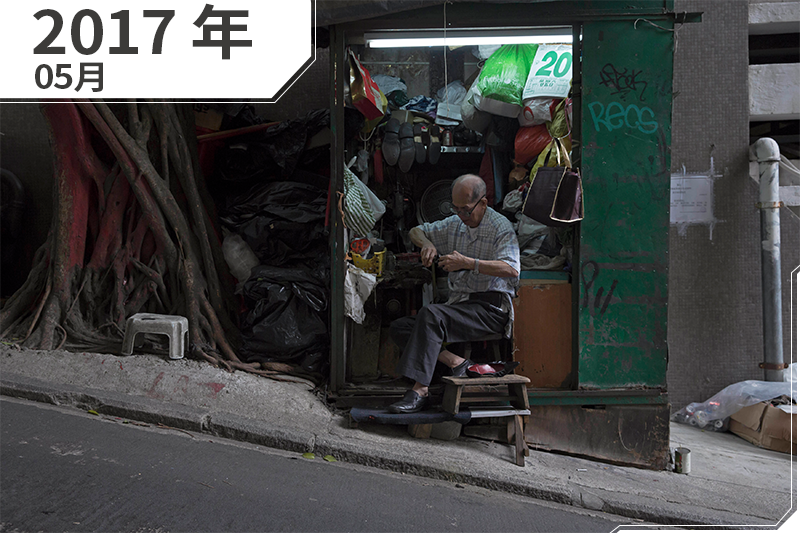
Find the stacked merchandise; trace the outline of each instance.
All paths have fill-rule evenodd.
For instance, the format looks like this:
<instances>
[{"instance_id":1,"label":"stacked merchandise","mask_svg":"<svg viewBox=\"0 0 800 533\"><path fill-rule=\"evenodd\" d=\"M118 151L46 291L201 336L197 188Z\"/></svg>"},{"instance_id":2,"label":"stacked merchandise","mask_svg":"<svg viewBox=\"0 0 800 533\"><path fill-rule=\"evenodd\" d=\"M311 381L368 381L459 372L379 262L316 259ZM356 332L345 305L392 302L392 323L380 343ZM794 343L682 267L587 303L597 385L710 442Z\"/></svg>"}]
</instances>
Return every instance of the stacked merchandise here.
<instances>
[{"instance_id":1,"label":"stacked merchandise","mask_svg":"<svg viewBox=\"0 0 800 533\"><path fill-rule=\"evenodd\" d=\"M572 73L572 46L563 44L551 45L523 44L490 47L479 46L471 49L482 67L465 82L458 80L443 86L432 98L425 95L409 96L406 80L378 71L368 72L351 51L349 55L351 74L349 91L352 104L362 112L367 122L363 134L364 138L378 137L374 155L374 179L381 184L384 163L407 174L415 164L437 164L442 145L481 145L485 153L477 173L486 181L489 204L503 210L517 225L525 269L564 269L569 249L561 243L570 240L572 230L550 228L523 216L521 212L529 184L540 167L569 166L568 155L571 150L572 101L570 97ZM362 176L367 183L371 176Z\"/></svg>"}]
</instances>

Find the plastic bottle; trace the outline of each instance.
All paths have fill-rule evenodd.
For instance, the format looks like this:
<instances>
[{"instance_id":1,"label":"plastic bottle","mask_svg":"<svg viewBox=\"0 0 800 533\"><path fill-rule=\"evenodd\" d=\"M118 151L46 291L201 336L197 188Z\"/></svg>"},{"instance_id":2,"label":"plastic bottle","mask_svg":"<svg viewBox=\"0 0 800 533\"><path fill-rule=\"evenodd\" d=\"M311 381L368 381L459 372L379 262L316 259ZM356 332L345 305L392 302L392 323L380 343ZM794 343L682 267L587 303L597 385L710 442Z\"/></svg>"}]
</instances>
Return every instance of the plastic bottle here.
<instances>
[{"instance_id":1,"label":"plastic bottle","mask_svg":"<svg viewBox=\"0 0 800 533\"><path fill-rule=\"evenodd\" d=\"M245 282L250 276L251 269L259 264L259 260L252 250L242 238L239 234L231 233L224 237L222 245L223 254L231 272L239 282Z\"/></svg>"},{"instance_id":2,"label":"plastic bottle","mask_svg":"<svg viewBox=\"0 0 800 533\"><path fill-rule=\"evenodd\" d=\"M709 423L709 415L705 410L700 410L695 413L695 417L698 423L698 427L703 428Z\"/></svg>"}]
</instances>

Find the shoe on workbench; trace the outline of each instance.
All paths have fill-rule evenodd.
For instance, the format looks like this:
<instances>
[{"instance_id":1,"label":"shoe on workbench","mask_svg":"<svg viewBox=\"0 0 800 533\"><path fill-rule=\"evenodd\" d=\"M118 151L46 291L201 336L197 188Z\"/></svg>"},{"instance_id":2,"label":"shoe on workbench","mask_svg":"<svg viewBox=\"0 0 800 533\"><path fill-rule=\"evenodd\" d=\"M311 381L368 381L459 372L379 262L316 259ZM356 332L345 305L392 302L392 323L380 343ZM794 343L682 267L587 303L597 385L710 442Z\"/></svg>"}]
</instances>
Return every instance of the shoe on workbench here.
<instances>
[{"instance_id":1,"label":"shoe on workbench","mask_svg":"<svg viewBox=\"0 0 800 533\"><path fill-rule=\"evenodd\" d=\"M463 362L455 367L451 368L451 375L454 377L462 377L466 376L468 367L475 364L468 359L465 359Z\"/></svg>"},{"instance_id":2,"label":"shoe on workbench","mask_svg":"<svg viewBox=\"0 0 800 533\"><path fill-rule=\"evenodd\" d=\"M418 412L428 407L430 403L430 395L425 396L421 396L413 390L408 390L405 394L402 400L392 404L388 407L388 412L396 414L406 414Z\"/></svg>"}]
</instances>

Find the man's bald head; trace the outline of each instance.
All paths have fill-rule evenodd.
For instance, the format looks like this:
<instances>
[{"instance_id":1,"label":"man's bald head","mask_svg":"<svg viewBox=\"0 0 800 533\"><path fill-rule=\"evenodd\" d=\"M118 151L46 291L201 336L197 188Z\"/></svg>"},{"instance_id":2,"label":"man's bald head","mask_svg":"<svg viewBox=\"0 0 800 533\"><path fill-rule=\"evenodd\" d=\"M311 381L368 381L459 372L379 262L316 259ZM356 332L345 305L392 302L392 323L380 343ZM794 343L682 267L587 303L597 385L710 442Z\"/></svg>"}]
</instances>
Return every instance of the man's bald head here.
<instances>
[{"instance_id":1,"label":"man's bald head","mask_svg":"<svg viewBox=\"0 0 800 533\"><path fill-rule=\"evenodd\" d=\"M459 189L464 189L469 192L468 199L469 202L475 202L486 194L486 185L483 179L476 175L472 174L465 174L454 180L451 190L452 194L454 197Z\"/></svg>"}]
</instances>

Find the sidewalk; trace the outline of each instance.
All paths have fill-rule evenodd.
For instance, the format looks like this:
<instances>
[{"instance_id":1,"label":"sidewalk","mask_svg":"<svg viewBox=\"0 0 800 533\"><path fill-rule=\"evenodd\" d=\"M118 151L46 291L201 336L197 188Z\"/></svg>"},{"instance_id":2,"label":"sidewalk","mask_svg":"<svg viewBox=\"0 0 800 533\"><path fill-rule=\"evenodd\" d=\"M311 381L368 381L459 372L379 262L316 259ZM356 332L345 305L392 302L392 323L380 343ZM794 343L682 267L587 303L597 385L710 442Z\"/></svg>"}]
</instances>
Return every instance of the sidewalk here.
<instances>
[{"instance_id":1,"label":"sidewalk","mask_svg":"<svg viewBox=\"0 0 800 533\"><path fill-rule=\"evenodd\" d=\"M347 416L332 413L312 391L311 384L282 382L241 372L229 373L202 362L187 360L170 361L156 355L118 356L92 353L46 352L12 348L0 346L0 392L4 395L93 410L103 414L174 427L302 453L313 452L319 457L330 454L343 461L488 488L619 515L628 519L666 525L777 526L796 509L796 477L791 474L796 465L790 455L757 448L734 434L707 432L681 424L671 423L671 448L682 446L691 449L691 472L687 475L617 466L559 454L532 450L523 468L513 464L513 446L463 436L455 440L415 439L402 427L363 423L351 430Z\"/></svg>"}]
</instances>

